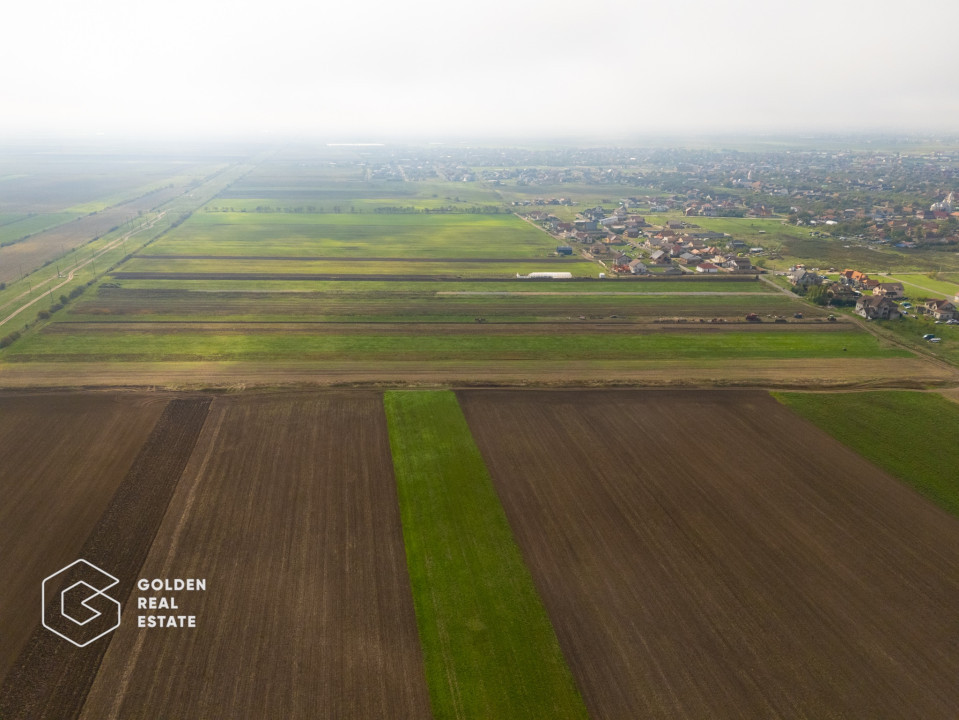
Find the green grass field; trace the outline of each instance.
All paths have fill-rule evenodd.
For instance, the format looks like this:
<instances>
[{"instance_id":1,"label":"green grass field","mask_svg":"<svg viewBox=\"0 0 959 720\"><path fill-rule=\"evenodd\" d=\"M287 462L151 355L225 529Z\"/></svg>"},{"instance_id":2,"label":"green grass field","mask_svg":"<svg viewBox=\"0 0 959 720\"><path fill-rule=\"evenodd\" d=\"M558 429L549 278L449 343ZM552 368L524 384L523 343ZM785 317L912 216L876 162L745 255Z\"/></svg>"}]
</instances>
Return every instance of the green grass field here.
<instances>
[{"instance_id":1,"label":"green grass field","mask_svg":"<svg viewBox=\"0 0 959 720\"><path fill-rule=\"evenodd\" d=\"M0 245L15 243L23 238L63 224L81 216L81 213L69 212L59 212L57 213L44 213L31 216L0 226ZM24 270L32 270L35 268L24 268Z\"/></svg>"},{"instance_id":2,"label":"green grass field","mask_svg":"<svg viewBox=\"0 0 959 720\"><path fill-rule=\"evenodd\" d=\"M358 214L317 214L217 212L195 214L190 220L150 247L150 255L291 256L318 256L350 258L377 257L415 258L543 258L554 252L557 243L549 235L512 215L428 215L412 214L390 215Z\"/></svg>"},{"instance_id":3,"label":"green grass field","mask_svg":"<svg viewBox=\"0 0 959 720\"><path fill-rule=\"evenodd\" d=\"M959 291L959 283L934 279L922 274L891 273L888 281L898 280L904 283L904 289L910 297L921 298L946 298L951 300Z\"/></svg>"},{"instance_id":4,"label":"green grass field","mask_svg":"<svg viewBox=\"0 0 959 720\"><path fill-rule=\"evenodd\" d=\"M454 290L431 293L428 283L397 283L395 288L379 282L356 282L357 289L349 293L328 289L313 293L307 288L295 293L286 287L275 287L275 291L213 291L197 281L188 285L147 289L129 289L124 280L123 287L101 287L68 308L65 321L226 320L388 321L399 323L434 321L473 323L478 317L490 322L577 321L581 318L647 322L662 317L721 317L741 320L746 312L783 315L804 309L797 302L775 292L745 295L716 291L714 295L642 294L613 293L593 295L585 294ZM350 285L345 282L323 282L325 288ZM386 287L360 292L366 284ZM823 313L817 309L809 309L806 317ZM466 282L451 286L462 289ZM417 289L400 290L407 285Z\"/></svg>"},{"instance_id":5,"label":"green grass field","mask_svg":"<svg viewBox=\"0 0 959 720\"><path fill-rule=\"evenodd\" d=\"M339 281L215 280L179 280L175 279L126 279L113 282L126 290L147 290L182 289L186 291L235 292L267 291L320 292L331 295L351 295L429 293L549 293L568 295L591 294L595 293L627 296L636 293L652 293L669 294L691 292L741 292L777 294L776 290L765 283L757 281L739 282L697 278L693 280L640 280L608 278L603 280L591 278L589 282L539 281L519 281L515 279L479 281L464 283L455 280L441 281L372 280L363 282Z\"/></svg>"},{"instance_id":6,"label":"green grass field","mask_svg":"<svg viewBox=\"0 0 959 720\"><path fill-rule=\"evenodd\" d=\"M469 428L453 392L392 392L384 397L399 498L406 553L434 718L526 718L535 719L587 718L586 709L566 665L548 617L536 591Z\"/></svg>"},{"instance_id":7,"label":"green grass field","mask_svg":"<svg viewBox=\"0 0 959 720\"><path fill-rule=\"evenodd\" d=\"M367 211L376 206L399 204L403 206L432 207L432 201L439 201L440 206L459 203L486 205L502 205L501 196L479 183L442 182L438 179L425 181L405 182L398 180L364 180L360 169L316 174L297 168L269 175L264 171L254 172L220 195L210 207L242 209L240 202L254 201L253 208L288 203L290 207L308 208L313 205L318 211L333 212L336 205L344 212L362 211L361 206L368 202Z\"/></svg>"},{"instance_id":8,"label":"green grass field","mask_svg":"<svg viewBox=\"0 0 959 720\"><path fill-rule=\"evenodd\" d=\"M368 330L346 332L340 328L290 328L283 325L166 325L161 323L132 326L128 323L81 325L62 322L50 324L0 352L4 361L100 361L257 360L282 359L379 361L387 364L394 361L441 362L463 360L483 361L516 360L532 362L548 360L652 360L765 358L769 359L909 357L908 351L883 348L874 337L862 331L754 332L727 331L707 333L673 331L645 334L592 332L587 330L558 333L531 325L506 334L494 333L495 326L465 326L462 332L432 332L420 326L413 329L372 327Z\"/></svg>"},{"instance_id":9,"label":"green grass field","mask_svg":"<svg viewBox=\"0 0 959 720\"><path fill-rule=\"evenodd\" d=\"M909 392L826 393L773 393L777 399L874 463L903 480L944 509L959 517L959 444L955 441L959 422L959 405L933 393Z\"/></svg>"},{"instance_id":10,"label":"green grass field","mask_svg":"<svg viewBox=\"0 0 959 720\"><path fill-rule=\"evenodd\" d=\"M134 258L123 266L122 272L141 273L238 273L251 274L272 273L289 274L399 276L426 276L504 279L513 279L519 274L547 271L569 272L575 277L596 277L602 268L586 260L562 260L545 256L539 259L514 258L506 262L459 261L455 258L427 258L421 259L391 260L387 258L371 260L362 259L294 260L268 259L200 259Z\"/></svg>"}]
</instances>

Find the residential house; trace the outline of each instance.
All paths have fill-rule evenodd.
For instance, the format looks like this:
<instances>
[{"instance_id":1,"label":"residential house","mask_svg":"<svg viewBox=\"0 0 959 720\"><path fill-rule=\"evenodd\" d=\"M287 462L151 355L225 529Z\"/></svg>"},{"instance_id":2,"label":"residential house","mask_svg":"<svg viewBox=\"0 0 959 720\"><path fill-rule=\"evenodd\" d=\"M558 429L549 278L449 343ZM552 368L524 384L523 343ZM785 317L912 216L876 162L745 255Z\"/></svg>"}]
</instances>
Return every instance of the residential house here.
<instances>
[{"instance_id":1,"label":"residential house","mask_svg":"<svg viewBox=\"0 0 959 720\"><path fill-rule=\"evenodd\" d=\"M834 282L826 285L826 294L832 304L839 305L854 305L862 294L850 287L838 282Z\"/></svg>"},{"instance_id":2,"label":"residential house","mask_svg":"<svg viewBox=\"0 0 959 720\"><path fill-rule=\"evenodd\" d=\"M878 319L886 320L889 319L897 319L901 316L897 305L887 297L874 295L864 295L857 300L856 307L856 313L867 319L873 320Z\"/></svg>"},{"instance_id":3,"label":"residential house","mask_svg":"<svg viewBox=\"0 0 959 720\"><path fill-rule=\"evenodd\" d=\"M702 262L696 268L698 272L707 273L716 273L720 270L715 264L708 262Z\"/></svg>"},{"instance_id":4,"label":"residential house","mask_svg":"<svg viewBox=\"0 0 959 720\"><path fill-rule=\"evenodd\" d=\"M891 283L885 283L881 282L873 290L873 295L880 295L894 299L900 299L904 297L904 288L902 284L897 282Z\"/></svg>"},{"instance_id":5,"label":"residential house","mask_svg":"<svg viewBox=\"0 0 959 720\"><path fill-rule=\"evenodd\" d=\"M651 254L650 258L654 263L661 264L669 264L671 260L669 254L663 250L656 250Z\"/></svg>"},{"instance_id":6,"label":"residential house","mask_svg":"<svg viewBox=\"0 0 959 720\"><path fill-rule=\"evenodd\" d=\"M629 271L634 275L648 274L648 269L642 261L638 259L634 259L628 263Z\"/></svg>"},{"instance_id":7,"label":"residential house","mask_svg":"<svg viewBox=\"0 0 959 720\"><path fill-rule=\"evenodd\" d=\"M787 274L787 278L792 285L798 288L807 289L815 285L821 285L822 279L818 274L806 271L805 269L799 268Z\"/></svg>"},{"instance_id":8,"label":"residential house","mask_svg":"<svg viewBox=\"0 0 959 720\"><path fill-rule=\"evenodd\" d=\"M723 264L729 270L737 272L745 272L752 271L753 267L750 259L746 257L731 257Z\"/></svg>"},{"instance_id":9,"label":"residential house","mask_svg":"<svg viewBox=\"0 0 959 720\"><path fill-rule=\"evenodd\" d=\"M951 302L945 299L931 299L926 301L921 311L933 317L937 320L946 320L955 319L957 316L956 306Z\"/></svg>"}]
</instances>

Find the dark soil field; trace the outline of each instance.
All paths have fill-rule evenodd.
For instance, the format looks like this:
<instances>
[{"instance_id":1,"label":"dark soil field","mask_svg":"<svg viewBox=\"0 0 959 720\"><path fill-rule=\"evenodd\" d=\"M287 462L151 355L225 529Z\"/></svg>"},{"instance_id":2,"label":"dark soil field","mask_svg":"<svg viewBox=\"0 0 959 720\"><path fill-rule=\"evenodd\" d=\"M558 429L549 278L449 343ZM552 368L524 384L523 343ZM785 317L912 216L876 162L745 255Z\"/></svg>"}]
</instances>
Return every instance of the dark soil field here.
<instances>
[{"instance_id":1,"label":"dark soil field","mask_svg":"<svg viewBox=\"0 0 959 720\"><path fill-rule=\"evenodd\" d=\"M675 392L460 391L460 401L589 710L594 718L955 718L959 702L959 522L762 393L745 391Z\"/></svg>"},{"instance_id":2,"label":"dark soil field","mask_svg":"<svg viewBox=\"0 0 959 720\"><path fill-rule=\"evenodd\" d=\"M109 596L130 611L128 598L185 466L191 455L210 403L210 397L170 399L117 490L80 550L79 557L116 577L118 582L110 589ZM0 688L0 717L10 720L45 718L64 720L78 716L112 637L79 647L71 646L45 628L38 626ZM87 581L83 571L75 569L48 584L47 606L55 626L59 623L62 601L58 592L70 583ZM67 620L60 629L70 634L81 630ZM101 631L95 628L86 639L93 640ZM110 613L110 605L102 605L102 610Z\"/></svg>"},{"instance_id":3,"label":"dark soil field","mask_svg":"<svg viewBox=\"0 0 959 720\"><path fill-rule=\"evenodd\" d=\"M168 402L134 394L117 397L109 393L58 395L44 393L0 394L0 490L4 496L0 508L0 633L0 683L40 621L41 582L49 574L75 560Z\"/></svg>"},{"instance_id":4,"label":"dark soil field","mask_svg":"<svg viewBox=\"0 0 959 720\"><path fill-rule=\"evenodd\" d=\"M140 577L205 578L205 592L176 593L181 613L196 615L196 628L141 629L130 619L115 633L81 716L90 720L139 717L145 707L171 718L429 718L430 711L406 567L384 411L378 393L335 392L323 394L226 396L215 399L195 452L185 472Z\"/></svg>"}]
</instances>

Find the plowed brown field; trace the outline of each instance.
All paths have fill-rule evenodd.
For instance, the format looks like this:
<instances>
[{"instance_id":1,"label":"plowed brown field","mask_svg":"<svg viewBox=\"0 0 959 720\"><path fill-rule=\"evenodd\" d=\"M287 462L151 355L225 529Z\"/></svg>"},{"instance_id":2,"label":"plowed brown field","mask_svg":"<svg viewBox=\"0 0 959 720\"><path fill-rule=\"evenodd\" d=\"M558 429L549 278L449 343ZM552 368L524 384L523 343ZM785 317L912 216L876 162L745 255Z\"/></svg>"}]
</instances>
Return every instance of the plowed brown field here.
<instances>
[{"instance_id":1,"label":"plowed brown field","mask_svg":"<svg viewBox=\"0 0 959 720\"><path fill-rule=\"evenodd\" d=\"M168 403L123 480L79 552L82 559L116 574L118 582L110 588L110 597L129 610L128 598L184 468L191 455L206 416L210 397L174 398ZM7 720L69 720L78 716L109 644L111 636L91 644L81 645L85 640L95 637L105 628L95 626L89 637L79 637L80 647L67 644L61 637L38 625L0 688L0 716ZM65 606L59 591L76 583L88 582L87 572L71 572L47 583L46 614L59 629L72 635L81 629L68 621L61 624L60 618ZM113 605L94 600L92 605L85 606L110 613Z\"/></svg>"},{"instance_id":2,"label":"plowed brown field","mask_svg":"<svg viewBox=\"0 0 959 720\"><path fill-rule=\"evenodd\" d=\"M460 401L590 712L595 718L956 718L959 698L959 522L758 391L678 392L460 391Z\"/></svg>"},{"instance_id":3,"label":"plowed brown field","mask_svg":"<svg viewBox=\"0 0 959 720\"><path fill-rule=\"evenodd\" d=\"M118 398L108 394L57 395L41 393L0 394L0 578L0 683L40 620L41 584L45 577L77 559L78 553L120 484L168 401L128 395Z\"/></svg>"},{"instance_id":4,"label":"plowed brown field","mask_svg":"<svg viewBox=\"0 0 959 720\"><path fill-rule=\"evenodd\" d=\"M202 434L141 573L141 578L205 578L205 592L175 593L181 614L196 615L196 628L140 629L132 616L147 611L131 609L114 636L80 717L90 720L137 717L146 708L152 717L189 718L426 718L430 711L406 568L384 411L377 393L335 392L311 395L251 395L215 398Z\"/></svg>"}]
</instances>

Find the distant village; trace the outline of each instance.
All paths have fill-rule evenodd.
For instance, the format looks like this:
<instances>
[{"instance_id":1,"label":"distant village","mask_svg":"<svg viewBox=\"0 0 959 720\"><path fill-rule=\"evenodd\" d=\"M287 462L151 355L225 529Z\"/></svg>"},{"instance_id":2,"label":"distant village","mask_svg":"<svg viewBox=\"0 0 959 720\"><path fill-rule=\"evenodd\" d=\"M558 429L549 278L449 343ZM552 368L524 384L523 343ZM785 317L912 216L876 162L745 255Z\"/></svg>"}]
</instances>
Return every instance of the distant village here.
<instances>
[{"instance_id":1,"label":"distant village","mask_svg":"<svg viewBox=\"0 0 959 720\"><path fill-rule=\"evenodd\" d=\"M600 206L582 210L574 222L564 221L547 211L533 210L524 213L525 217L540 224L557 239L575 241L581 245L586 253L613 273L630 275L700 273L755 273L759 270L747 254L761 252L763 248L747 248L746 244L732 238L727 234L703 230L688 220L671 220L661 227L648 224L644 216L631 212L631 207L641 204L638 198L622 199L617 210L609 211ZM559 245L556 250L559 255L570 255L574 253L572 245ZM640 250L643 257L631 257L623 251L628 247ZM549 199L545 204L572 204L566 198ZM654 205L650 209L655 212L661 211Z\"/></svg>"},{"instance_id":2,"label":"distant village","mask_svg":"<svg viewBox=\"0 0 959 720\"><path fill-rule=\"evenodd\" d=\"M520 213L528 219L539 224L557 239L576 242L583 248L582 252L596 260L612 273L632 276L677 275L688 273L715 274L721 273L738 274L766 272L755 264L755 256L764 253L763 247L753 247L724 233L703 230L692 221L693 213L687 212L682 219L669 220L663 225L652 225L641 215L632 211L637 207L649 207L651 212L665 212L671 208L666 204L660 205L650 199L624 198L614 211L599 206L583 209L573 221L562 220L548 210L530 209ZM784 275L794 291L823 306L854 306L857 314L868 320L893 320L910 314L926 315L938 322L959 325L959 297L927 299L915 307L906 301L904 284L876 279L863 272L847 268L838 273L833 267L827 275L801 264L793 267ZM518 202L513 205L532 207L576 205L569 198L558 197ZM935 215L945 213L956 214L953 210L954 195L950 193L945 200L934 204L928 212ZM571 243L556 246L557 255L571 255L575 252ZM623 251L627 248L638 250L641 256L631 257Z\"/></svg>"}]
</instances>

